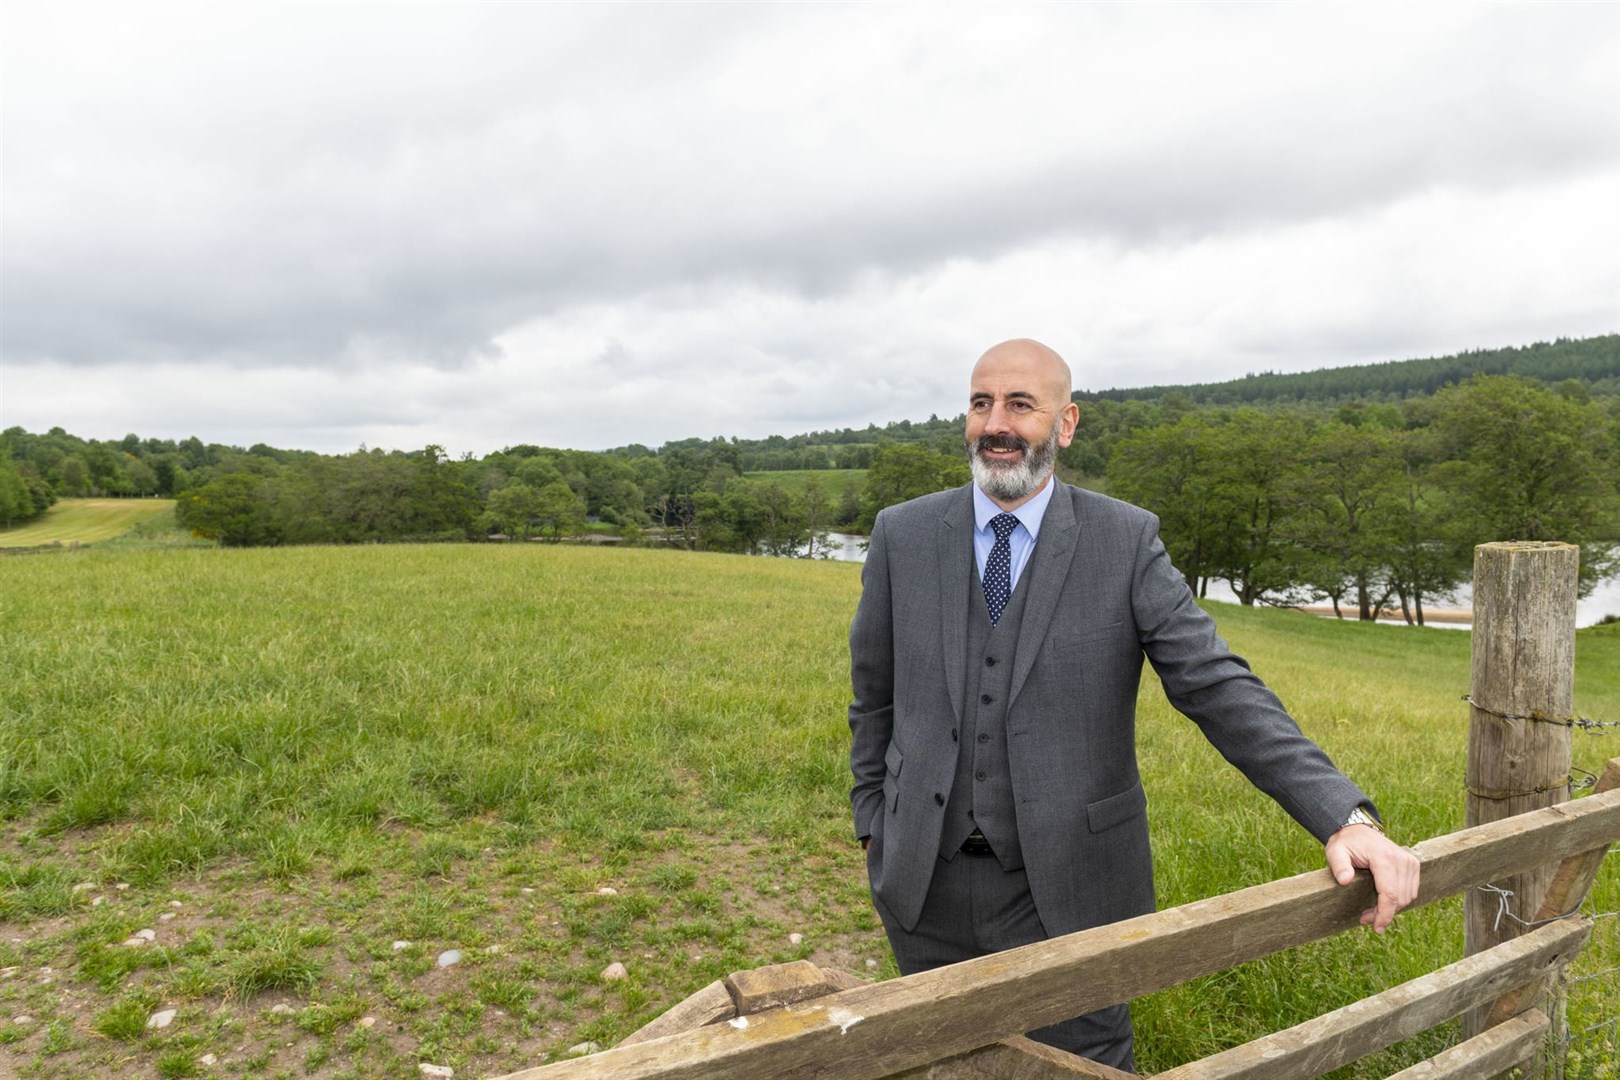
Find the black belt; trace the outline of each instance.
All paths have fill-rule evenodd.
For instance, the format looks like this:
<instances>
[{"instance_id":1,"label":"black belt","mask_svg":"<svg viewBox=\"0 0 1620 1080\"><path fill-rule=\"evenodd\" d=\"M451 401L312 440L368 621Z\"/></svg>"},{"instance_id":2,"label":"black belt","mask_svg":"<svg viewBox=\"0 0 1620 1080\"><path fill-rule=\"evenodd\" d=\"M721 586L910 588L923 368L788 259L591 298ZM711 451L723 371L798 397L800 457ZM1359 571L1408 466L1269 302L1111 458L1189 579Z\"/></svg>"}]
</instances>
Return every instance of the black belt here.
<instances>
[{"instance_id":1,"label":"black belt","mask_svg":"<svg viewBox=\"0 0 1620 1080\"><path fill-rule=\"evenodd\" d=\"M981 832L976 830L965 840L960 849L961 853L974 858L985 858L994 857L994 853L988 841Z\"/></svg>"}]
</instances>

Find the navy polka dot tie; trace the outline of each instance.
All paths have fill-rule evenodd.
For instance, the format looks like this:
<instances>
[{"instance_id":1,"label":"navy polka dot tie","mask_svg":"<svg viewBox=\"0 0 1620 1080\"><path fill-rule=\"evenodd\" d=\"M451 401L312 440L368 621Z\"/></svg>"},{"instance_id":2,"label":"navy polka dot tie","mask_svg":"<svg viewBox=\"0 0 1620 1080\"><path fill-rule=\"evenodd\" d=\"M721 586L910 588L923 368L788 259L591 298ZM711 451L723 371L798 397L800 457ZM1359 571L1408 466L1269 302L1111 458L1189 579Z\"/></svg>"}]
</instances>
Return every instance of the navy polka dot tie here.
<instances>
[{"instance_id":1,"label":"navy polka dot tie","mask_svg":"<svg viewBox=\"0 0 1620 1080\"><path fill-rule=\"evenodd\" d=\"M989 615L992 625L996 624L1010 599L1011 589L1010 571L1011 555L1009 537L1018 524L1018 520L1013 514L1003 513L991 519L989 525L994 532L996 539L985 565L982 584Z\"/></svg>"}]
</instances>

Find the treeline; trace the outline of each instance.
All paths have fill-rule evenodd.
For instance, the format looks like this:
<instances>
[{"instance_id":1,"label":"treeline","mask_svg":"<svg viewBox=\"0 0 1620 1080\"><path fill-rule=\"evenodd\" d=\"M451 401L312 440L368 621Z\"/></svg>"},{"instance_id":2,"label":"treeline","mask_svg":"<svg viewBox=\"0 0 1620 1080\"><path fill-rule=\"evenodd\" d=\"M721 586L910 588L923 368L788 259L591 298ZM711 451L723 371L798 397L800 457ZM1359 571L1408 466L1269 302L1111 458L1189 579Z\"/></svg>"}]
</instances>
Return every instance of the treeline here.
<instances>
[{"instance_id":1,"label":"treeline","mask_svg":"<svg viewBox=\"0 0 1620 1080\"><path fill-rule=\"evenodd\" d=\"M57 499L50 485L33 470L21 466L13 461L0 445L0 528L8 528L42 515Z\"/></svg>"},{"instance_id":2,"label":"treeline","mask_svg":"<svg viewBox=\"0 0 1620 1080\"><path fill-rule=\"evenodd\" d=\"M127 436L120 441L87 441L57 428L40 435L14 427L0 434L0 509L11 510L14 489L22 492L8 525L43 512L57 497L174 496L180 521L194 532L229 546L481 539L490 536L557 539L590 530L638 539L652 532L668 542L711 550L815 552L828 529L856 522L862 510L853 490L836 499L815 482L790 491L776 482L745 479L742 452L725 439L674 441L655 451L639 445L598 453L518 445L483 457L452 459L438 445L408 452L367 449L335 456L256 445L251 448Z\"/></svg>"},{"instance_id":3,"label":"treeline","mask_svg":"<svg viewBox=\"0 0 1620 1080\"><path fill-rule=\"evenodd\" d=\"M1110 490L1159 513L1172 558L1190 581L1227 580L1244 603L1348 599L1364 619L1393 604L1419 622L1424 598L1447 594L1470 574L1473 546L1491 540L1560 540L1582 544L1582 577L1587 586L1614 569L1614 541L1620 534L1620 413L1568 389L1562 394L1512 376L1480 376L1397 411L1383 407L1343 411L1328 419L1245 409L1197 412L1132 434L1120 443L1110 465Z\"/></svg>"},{"instance_id":4,"label":"treeline","mask_svg":"<svg viewBox=\"0 0 1620 1080\"><path fill-rule=\"evenodd\" d=\"M777 471L870 469L882 447L897 444L921 444L948 451L958 448L962 443L963 416L943 419L936 415L919 422L905 420L888 423L881 428L874 424L864 429L847 428L834 431L821 431L787 437L776 435L757 440L733 440L744 472Z\"/></svg>"},{"instance_id":5,"label":"treeline","mask_svg":"<svg viewBox=\"0 0 1620 1080\"><path fill-rule=\"evenodd\" d=\"M1583 339L1562 339L1519 347L1472 351L1450 356L1360 365L1294 374L1258 374L1223 382L1075 392L1083 414L1076 444L1064 458L1067 469L1096 480L1106 476L1111 449L1123 433L1158 421L1163 412L1183 413L1198 407L1248 405L1265 409L1335 409L1341 406L1365 407L1427 397L1478 374L1524 376L1587 398L1620 396L1620 333ZM950 455L960 448L963 416L913 421L753 440L734 440L744 471L869 468L885 444L921 444Z\"/></svg>"},{"instance_id":6,"label":"treeline","mask_svg":"<svg viewBox=\"0 0 1620 1080\"><path fill-rule=\"evenodd\" d=\"M1444 357L1355 365L1294 374L1262 373L1224 382L1117 389L1075 395L1082 401L1153 401L1177 395L1199 405L1294 403L1340 404L1349 401L1376 402L1430 395L1477 374L1523 376L1551 385L1574 379L1590 396L1620 396L1620 333L1581 339L1561 339L1519 347L1470 351Z\"/></svg>"},{"instance_id":7,"label":"treeline","mask_svg":"<svg viewBox=\"0 0 1620 1080\"><path fill-rule=\"evenodd\" d=\"M1399 605L1416 621L1424 604L1466 576L1471 545L1484 540L1554 538L1583 543L1587 579L1604 571L1620 529L1620 396L1594 395L1608 377L1564 377L1549 385L1525 376L1482 375L1399 399L1232 407L1199 405L1192 394L1173 390L1151 398L1081 400L1077 438L1058 457L1062 476L1140 503L1162 516L1165 544L1195 587L1226 579L1245 602L1292 602L1326 596L1369 615ZM961 418L754 440L694 439L594 453L519 444L484 457L451 459L438 445L409 452L362 449L346 455L156 439L83 440L56 427L41 436L14 427L0 434L0 520L9 525L42 512L59 496L175 496L183 525L228 545L571 537L593 531L708 550L818 554L829 529L865 532L883 506L967 482ZM1476 355L1553 357L1549 373L1602 372L1620 347L1620 335ZM796 469L865 469L864 484L855 487L743 475ZM1429 376L1420 372L1400 384L1412 388Z\"/></svg>"},{"instance_id":8,"label":"treeline","mask_svg":"<svg viewBox=\"0 0 1620 1080\"><path fill-rule=\"evenodd\" d=\"M1200 595L1211 580L1226 580L1243 603L1295 604L1328 600L1367 619L1397 608L1412 622L1422 622L1424 601L1448 594L1470 574L1473 546L1492 540L1559 540L1581 544L1583 589L1615 570L1620 527L1620 398L1588 399L1583 386L1564 383L1551 390L1520 376L1478 376L1429 396L1397 404L1349 405L1332 411L1194 407L1185 400L1084 403L1080 426L1092 439L1074 444L1060 456L1060 468L1074 480L1106 473L1108 492L1152 510L1162 519L1161 536L1175 564ZM904 496L935 489L915 484ZM958 459L939 454L939 466Z\"/></svg>"}]
</instances>

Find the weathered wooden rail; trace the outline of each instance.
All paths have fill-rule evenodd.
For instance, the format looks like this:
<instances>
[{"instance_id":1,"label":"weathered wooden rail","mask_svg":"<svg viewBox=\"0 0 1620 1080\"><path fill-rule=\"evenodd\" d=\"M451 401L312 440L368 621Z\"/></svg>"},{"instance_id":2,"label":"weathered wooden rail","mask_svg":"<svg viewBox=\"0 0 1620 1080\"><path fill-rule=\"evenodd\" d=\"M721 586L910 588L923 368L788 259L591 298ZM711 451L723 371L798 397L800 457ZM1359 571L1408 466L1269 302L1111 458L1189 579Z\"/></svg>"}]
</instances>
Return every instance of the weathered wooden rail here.
<instances>
[{"instance_id":1,"label":"weathered wooden rail","mask_svg":"<svg viewBox=\"0 0 1620 1080\"><path fill-rule=\"evenodd\" d=\"M745 1000L745 1009L767 1003L777 1006L739 1017L732 992L711 986L676 1021L701 1027L627 1043L598 1054L511 1074L506 1080L538 1080L822 1077L849 1080L892 1076L932 1065L931 1076L1116 1077L1124 1074L1013 1037L1039 1026L1120 1002L1358 926L1360 912L1374 901L1369 878L1341 888L1322 870L892 981L854 986L823 974L822 996L779 1004L793 992ZM1590 931L1587 921L1569 917L1303 1025L1165 1073L1174 1079L1314 1077L1518 989L1539 984L1576 953ZM1620 839L1620 786L1599 794L1425 841L1414 848L1424 867L1418 905L1543 865L1569 860L1577 878ZM1478 1075L1479 1064L1533 1049L1546 1021L1526 1011L1508 1032L1494 1028L1448 1053L1461 1072L1438 1071L1443 1062L1413 1076ZM1620 785L1620 757L1604 775ZM734 976L745 984L767 976Z\"/></svg>"},{"instance_id":2,"label":"weathered wooden rail","mask_svg":"<svg viewBox=\"0 0 1620 1080\"><path fill-rule=\"evenodd\" d=\"M1547 741L1570 737L1557 718L1568 714L1573 655L1573 559L1566 545L1484 545L1476 554L1476 627L1469 766L1469 828L1417 844L1423 871L1418 906L1485 885L1514 884L1522 915L1484 928L1470 894L1468 956L1427 974L1290 1028L1159 1074L1160 1080L1301 1080L1322 1075L1457 1016L1464 1016L1466 1041L1397 1075L1397 1080L1487 1077L1536 1057L1550 1028L1536 999L1586 943L1592 923L1575 915L1611 846L1620 842L1620 756L1610 761L1591 796L1567 802L1568 749ZM736 973L703 989L611 1050L508 1075L502 1080L727 1080L811 1077L846 1080L886 1077L1120 1080L1131 1075L1025 1039L1021 1033L1360 926L1359 913L1375 901L1369 876L1341 888L1324 869L927 972L872 985L804 962ZM1478 633L1481 613L1495 625Z\"/></svg>"}]
</instances>

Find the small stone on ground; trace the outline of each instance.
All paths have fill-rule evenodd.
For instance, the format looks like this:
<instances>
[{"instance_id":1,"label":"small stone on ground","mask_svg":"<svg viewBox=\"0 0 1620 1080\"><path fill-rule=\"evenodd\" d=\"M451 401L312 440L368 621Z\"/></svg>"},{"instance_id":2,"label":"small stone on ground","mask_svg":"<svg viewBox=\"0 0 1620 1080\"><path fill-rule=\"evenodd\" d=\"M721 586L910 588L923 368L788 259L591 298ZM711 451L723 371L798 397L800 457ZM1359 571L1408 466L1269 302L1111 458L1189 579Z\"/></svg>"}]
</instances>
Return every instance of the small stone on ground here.
<instances>
[{"instance_id":1,"label":"small stone on ground","mask_svg":"<svg viewBox=\"0 0 1620 1080\"><path fill-rule=\"evenodd\" d=\"M162 1029L168 1027L174 1020L177 1010L173 1009L165 1009L152 1014L147 1021L147 1029Z\"/></svg>"},{"instance_id":2,"label":"small stone on ground","mask_svg":"<svg viewBox=\"0 0 1620 1080\"><path fill-rule=\"evenodd\" d=\"M618 981L627 978L628 973L624 964L620 962L614 962L607 967L602 971L600 976L603 981Z\"/></svg>"}]
</instances>

